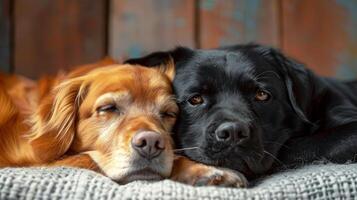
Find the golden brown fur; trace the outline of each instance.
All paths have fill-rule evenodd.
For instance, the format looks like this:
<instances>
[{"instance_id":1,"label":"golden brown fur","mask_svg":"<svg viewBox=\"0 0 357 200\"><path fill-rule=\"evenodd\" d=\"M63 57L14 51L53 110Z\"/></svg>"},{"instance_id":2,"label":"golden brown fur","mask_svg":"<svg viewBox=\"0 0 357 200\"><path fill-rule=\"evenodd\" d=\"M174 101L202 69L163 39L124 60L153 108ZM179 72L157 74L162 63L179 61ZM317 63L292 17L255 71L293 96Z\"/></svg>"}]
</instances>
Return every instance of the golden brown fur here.
<instances>
[{"instance_id":1,"label":"golden brown fur","mask_svg":"<svg viewBox=\"0 0 357 200\"><path fill-rule=\"evenodd\" d=\"M174 74L174 64L170 63L164 68L148 68L137 66L119 65L109 58L98 63L81 67L67 74L63 73L52 77L45 77L35 82L16 75L0 75L0 167L13 166L69 166L90 169L104 174L116 181L126 182L137 179L151 179L151 176L143 175L137 176L133 179L129 177L137 171L149 169L162 177L170 177L174 160L170 131L175 122L175 117L178 109L173 97L171 84ZM199 164L182 157L176 157L172 177L173 179L192 184L203 178L211 180L205 184L228 184L235 185L241 182L233 173ZM143 130L149 130L159 134L165 141L165 148L157 159L148 164L133 150L131 142L134 135ZM101 111L107 105L115 105L118 109L114 111ZM215 182L217 176L221 178Z\"/></svg>"}]
</instances>

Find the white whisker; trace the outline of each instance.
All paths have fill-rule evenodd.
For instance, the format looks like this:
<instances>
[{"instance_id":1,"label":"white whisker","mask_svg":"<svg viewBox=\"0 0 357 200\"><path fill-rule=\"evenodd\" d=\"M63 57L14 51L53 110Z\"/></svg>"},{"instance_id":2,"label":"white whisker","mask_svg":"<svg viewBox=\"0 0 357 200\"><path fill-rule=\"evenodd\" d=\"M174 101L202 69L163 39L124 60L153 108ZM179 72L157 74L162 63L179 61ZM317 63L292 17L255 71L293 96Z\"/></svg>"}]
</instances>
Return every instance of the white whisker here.
<instances>
[{"instance_id":1,"label":"white whisker","mask_svg":"<svg viewBox=\"0 0 357 200\"><path fill-rule=\"evenodd\" d=\"M172 151L177 152L181 151L190 150L199 149L199 147L189 147L187 148L175 149Z\"/></svg>"}]
</instances>

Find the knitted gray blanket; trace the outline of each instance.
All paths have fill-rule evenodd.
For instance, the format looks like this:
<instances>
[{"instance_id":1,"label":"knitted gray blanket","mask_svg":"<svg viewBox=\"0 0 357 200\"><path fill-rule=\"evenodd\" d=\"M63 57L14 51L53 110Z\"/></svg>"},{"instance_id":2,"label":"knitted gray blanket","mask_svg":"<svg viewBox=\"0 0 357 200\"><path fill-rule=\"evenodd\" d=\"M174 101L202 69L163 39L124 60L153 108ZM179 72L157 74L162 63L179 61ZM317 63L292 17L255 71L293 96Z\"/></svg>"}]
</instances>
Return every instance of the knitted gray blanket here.
<instances>
[{"instance_id":1,"label":"knitted gray blanket","mask_svg":"<svg viewBox=\"0 0 357 200\"><path fill-rule=\"evenodd\" d=\"M264 178L253 187L246 189L223 188L213 187L194 187L167 180L156 182L137 181L124 185L119 185L108 178L96 173L87 170L67 168L6 168L0 170L0 199L93 199L97 200L102 199L209 199L357 199L357 164L336 165L330 164L325 165L313 165L298 169L282 172L269 177Z\"/></svg>"}]
</instances>

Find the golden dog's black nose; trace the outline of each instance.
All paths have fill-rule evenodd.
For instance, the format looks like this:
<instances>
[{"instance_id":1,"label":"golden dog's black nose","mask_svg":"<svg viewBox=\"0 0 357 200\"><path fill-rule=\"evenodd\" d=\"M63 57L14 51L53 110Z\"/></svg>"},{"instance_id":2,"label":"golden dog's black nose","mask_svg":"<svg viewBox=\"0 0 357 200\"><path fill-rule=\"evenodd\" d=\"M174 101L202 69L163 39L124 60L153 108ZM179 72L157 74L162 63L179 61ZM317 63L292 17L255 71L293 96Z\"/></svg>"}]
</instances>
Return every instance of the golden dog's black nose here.
<instances>
[{"instance_id":1,"label":"golden dog's black nose","mask_svg":"<svg viewBox=\"0 0 357 200\"><path fill-rule=\"evenodd\" d=\"M131 143L134 150L138 152L141 156L145 158L150 159L157 157L165 148L165 141L163 137L159 134L155 132L151 131L144 131L138 133L132 138Z\"/></svg>"}]
</instances>

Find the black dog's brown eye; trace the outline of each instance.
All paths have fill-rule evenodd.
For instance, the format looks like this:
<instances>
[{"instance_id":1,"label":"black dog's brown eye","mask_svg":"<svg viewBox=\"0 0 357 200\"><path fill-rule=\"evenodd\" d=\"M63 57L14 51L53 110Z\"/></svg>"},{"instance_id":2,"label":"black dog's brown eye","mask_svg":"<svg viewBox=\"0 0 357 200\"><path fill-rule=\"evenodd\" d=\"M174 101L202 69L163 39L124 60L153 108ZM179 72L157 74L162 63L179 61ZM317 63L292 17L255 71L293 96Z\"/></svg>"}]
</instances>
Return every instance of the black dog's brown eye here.
<instances>
[{"instance_id":1,"label":"black dog's brown eye","mask_svg":"<svg viewBox=\"0 0 357 200\"><path fill-rule=\"evenodd\" d=\"M101 106L97 108L97 112L101 113L108 112L120 112L116 105L112 104L108 104L108 105Z\"/></svg>"},{"instance_id":2,"label":"black dog's brown eye","mask_svg":"<svg viewBox=\"0 0 357 200\"><path fill-rule=\"evenodd\" d=\"M199 105L203 103L204 101L201 95L196 95L192 97L187 101L192 105Z\"/></svg>"},{"instance_id":3,"label":"black dog's brown eye","mask_svg":"<svg viewBox=\"0 0 357 200\"><path fill-rule=\"evenodd\" d=\"M270 96L268 93L262 90L258 90L256 93L255 98L256 101L265 101L269 100Z\"/></svg>"}]
</instances>

